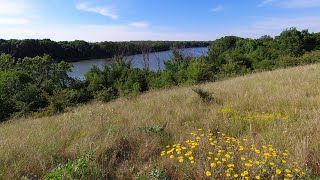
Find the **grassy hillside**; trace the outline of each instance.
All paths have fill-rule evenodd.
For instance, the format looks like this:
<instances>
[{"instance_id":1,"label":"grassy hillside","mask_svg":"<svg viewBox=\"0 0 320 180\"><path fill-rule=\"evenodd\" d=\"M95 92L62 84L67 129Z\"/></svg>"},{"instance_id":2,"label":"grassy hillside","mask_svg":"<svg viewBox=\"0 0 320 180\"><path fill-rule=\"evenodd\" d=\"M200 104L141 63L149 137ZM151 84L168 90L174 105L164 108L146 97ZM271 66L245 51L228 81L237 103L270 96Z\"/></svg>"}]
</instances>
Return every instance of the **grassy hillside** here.
<instances>
[{"instance_id":1,"label":"grassy hillside","mask_svg":"<svg viewBox=\"0 0 320 180\"><path fill-rule=\"evenodd\" d=\"M174 169L170 159L161 157L160 152L169 144L182 142L190 137L190 133L200 128L216 130L238 138L246 138L257 144L270 144L279 149L289 151L288 161L295 161L302 165L303 170L312 177L320 176L320 65L318 64L249 75L215 83L210 83L192 87L184 87L147 93L137 97L128 99L119 99L108 104L94 103L76 108L70 112L55 116L36 119L14 120L0 125L0 179L15 179L22 176L33 178L43 177L47 173L58 165L65 163L93 150L93 157L89 165L110 179L130 179L138 177L142 179L152 172L154 177L156 166L165 171L165 175L177 178L182 176L178 169ZM207 103L202 102L198 95L191 89L200 88L211 93L214 98L220 100ZM258 114L262 117L269 116L265 119L248 122L243 120L247 113ZM275 118L277 114L288 117L281 120ZM230 119L233 115L239 117L237 121ZM233 112L223 114L226 109Z\"/></svg>"}]
</instances>

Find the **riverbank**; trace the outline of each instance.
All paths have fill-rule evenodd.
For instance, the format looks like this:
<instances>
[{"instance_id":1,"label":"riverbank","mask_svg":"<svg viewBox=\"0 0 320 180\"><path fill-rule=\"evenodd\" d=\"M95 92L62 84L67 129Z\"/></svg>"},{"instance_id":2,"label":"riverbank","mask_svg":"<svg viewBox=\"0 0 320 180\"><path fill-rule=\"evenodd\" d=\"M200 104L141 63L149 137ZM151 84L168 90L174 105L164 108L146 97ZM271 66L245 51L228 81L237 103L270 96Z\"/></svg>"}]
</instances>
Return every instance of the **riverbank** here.
<instances>
[{"instance_id":1,"label":"riverbank","mask_svg":"<svg viewBox=\"0 0 320 180\"><path fill-rule=\"evenodd\" d=\"M164 67L164 61L170 61L172 58L172 51L163 51L161 52L156 52L144 54L138 54L124 57L124 61L129 62L133 68L137 68L141 69L145 67L145 63L148 62L148 66L150 70L156 71L160 69L161 71ZM89 71L92 67L92 66L96 66L101 69L106 65L111 64L111 59L113 58L105 58L101 59L93 59L76 62L70 63L74 66L68 74L69 76L75 78L82 79L84 78L84 74ZM189 56L194 57L207 56L208 54L208 47L198 47L196 48L187 48L181 49L179 50L182 55L186 57ZM145 58L147 58L147 61L145 61Z\"/></svg>"},{"instance_id":2,"label":"riverbank","mask_svg":"<svg viewBox=\"0 0 320 180\"><path fill-rule=\"evenodd\" d=\"M173 47L178 48L183 48L202 47L211 45L209 41L135 41L113 42L109 41L99 42L87 42L82 40L66 41L53 41L49 39L30 39L18 40L14 39L8 40L0 39L0 52L5 54L9 54L15 58L34 57L38 56L49 55L57 61L59 62L62 60L68 62L76 62L88 59L92 59L111 58L118 55L131 55L140 54L148 52L159 52L169 50Z\"/></svg>"}]
</instances>

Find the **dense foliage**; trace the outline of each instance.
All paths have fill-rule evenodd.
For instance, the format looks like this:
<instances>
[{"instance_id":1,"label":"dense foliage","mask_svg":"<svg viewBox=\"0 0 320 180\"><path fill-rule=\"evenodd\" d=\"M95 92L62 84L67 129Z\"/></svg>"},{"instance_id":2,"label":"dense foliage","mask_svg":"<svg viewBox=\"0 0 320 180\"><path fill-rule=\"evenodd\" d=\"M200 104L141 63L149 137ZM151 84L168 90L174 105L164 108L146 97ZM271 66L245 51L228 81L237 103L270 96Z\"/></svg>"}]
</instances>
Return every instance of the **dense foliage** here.
<instances>
[{"instance_id":1,"label":"dense foliage","mask_svg":"<svg viewBox=\"0 0 320 180\"><path fill-rule=\"evenodd\" d=\"M33 39L19 40L11 39L13 40L6 40L0 39L0 53L10 54L14 57L19 58L29 57L42 56L46 54L58 60L64 60L69 62L73 61L89 59L100 58L112 58L113 56L124 55L129 55L145 53L165 51L174 46L185 47L205 47L209 45L209 42L199 41L185 41L181 42L167 41L141 41L119 42L104 42L92 43L84 41L79 40L71 41L66 41L56 42L49 39L37 40Z\"/></svg>"},{"instance_id":2,"label":"dense foliage","mask_svg":"<svg viewBox=\"0 0 320 180\"><path fill-rule=\"evenodd\" d=\"M114 58L114 63L110 66L106 65L102 70L94 66L85 76L85 81L74 80L66 75L70 69L70 65L62 61L56 62L52 56L15 58L10 55L2 54L0 57L0 122L13 116L21 117L35 112L39 115L46 115L64 111L68 107L81 103L87 102L93 99L106 102L121 96L132 96L152 89L169 88L173 86L188 84L195 84L244 74L252 72L320 62L320 33L310 33L306 30L300 31L292 28L283 31L280 35L274 38L268 36L264 36L258 39L247 39L231 36L226 37L213 41L209 48L209 56L193 58L191 57L184 58L177 50L173 50L173 54L172 61L166 61L164 70L155 72L147 69L137 69L131 68L129 64L124 63L121 58ZM88 48L82 48L84 49L74 52L73 57L84 57L88 55L80 55L77 53L85 53ZM70 55L62 53L59 58ZM130 47L128 49L134 52L135 48ZM22 52L18 57L27 55ZM98 49L91 52L99 53ZM87 57L91 57L90 52ZM42 42L46 40L34 42Z\"/></svg>"}]
</instances>

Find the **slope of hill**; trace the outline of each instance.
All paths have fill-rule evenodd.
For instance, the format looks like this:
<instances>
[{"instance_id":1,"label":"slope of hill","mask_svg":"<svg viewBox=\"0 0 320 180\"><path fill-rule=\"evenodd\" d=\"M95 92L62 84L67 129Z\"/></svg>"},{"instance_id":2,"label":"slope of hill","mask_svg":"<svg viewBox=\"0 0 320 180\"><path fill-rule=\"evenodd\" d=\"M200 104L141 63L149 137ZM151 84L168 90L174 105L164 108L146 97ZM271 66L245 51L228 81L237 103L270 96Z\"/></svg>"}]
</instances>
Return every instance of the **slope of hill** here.
<instances>
[{"instance_id":1,"label":"slope of hill","mask_svg":"<svg viewBox=\"0 0 320 180\"><path fill-rule=\"evenodd\" d=\"M302 165L305 172L313 177L320 176L320 77L320 64L304 66L254 74L223 81L190 87L184 87L147 93L140 96L127 99L122 98L109 103L93 103L76 108L67 113L50 117L35 119L14 120L0 125L0 179L15 179L22 176L33 179L43 176L58 165L74 159L78 156L93 150L93 156L89 166L102 170L104 175L109 178L129 179L137 177L142 174L148 174L156 166L165 168L168 160L161 157L160 152L166 145L185 141L190 133L199 128L208 128L220 131L239 138L246 138L266 144L271 144L280 149L289 149L289 159L297 162ZM258 114L266 114L272 117L266 121L259 121L248 123L241 121L232 121L220 115L223 109L228 109L241 115L250 112ZM203 102L193 90L195 88L200 88L212 94L213 98L220 101ZM280 122L272 118L276 114L282 114L286 120ZM178 176L176 170L166 168L166 175Z\"/></svg>"}]
</instances>

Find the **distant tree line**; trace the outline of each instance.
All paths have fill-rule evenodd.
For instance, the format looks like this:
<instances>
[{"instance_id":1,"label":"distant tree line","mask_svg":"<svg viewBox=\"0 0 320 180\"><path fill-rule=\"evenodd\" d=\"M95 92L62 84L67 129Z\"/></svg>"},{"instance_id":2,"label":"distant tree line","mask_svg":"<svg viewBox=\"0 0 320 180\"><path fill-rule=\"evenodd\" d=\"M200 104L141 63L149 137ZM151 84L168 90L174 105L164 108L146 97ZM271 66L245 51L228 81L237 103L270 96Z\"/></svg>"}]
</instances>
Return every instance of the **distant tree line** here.
<instances>
[{"instance_id":1,"label":"distant tree line","mask_svg":"<svg viewBox=\"0 0 320 180\"><path fill-rule=\"evenodd\" d=\"M49 39L45 39L41 40L34 39L16 40L15 39L7 40L0 39L0 53L9 54L16 58L33 57L47 55L49 55L56 60L64 60L68 62L76 61L80 60L100 58L111 58L115 56L122 56L138 54L150 52L158 52L163 51L170 50L171 47L176 46L189 48L194 47L205 47L209 46L210 42L198 41L175 41L140 41L118 42L102 42L92 43L80 40L70 41L64 41L56 42Z\"/></svg>"},{"instance_id":2,"label":"distant tree line","mask_svg":"<svg viewBox=\"0 0 320 180\"><path fill-rule=\"evenodd\" d=\"M65 111L68 107L94 100L107 102L119 97L128 96L133 96L146 91L154 89L170 88L179 85L189 85L228 78L254 72L314 63L320 63L320 33L310 33L306 30L300 31L294 28L284 30L279 36L274 37L266 36L256 39L243 38L232 36L223 37L212 42L209 48L209 55L200 57L183 57L176 48L173 48L173 56L171 60L166 62L163 70L155 71L151 71L146 68L142 69L133 68L128 64L124 62L122 58L118 56L114 57L112 65L106 65L102 70L95 66L88 72L87 72L83 81L78 80L68 77L67 73L71 68L70 64L63 61L57 63L53 57L48 55L43 56L16 58L11 55L5 54L0 55L0 122L13 117L21 117L31 115L38 116L49 115Z\"/></svg>"},{"instance_id":3,"label":"distant tree line","mask_svg":"<svg viewBox=\"0 0 320 180\"><path fill-rule=\"evenodd\" d=\"M318 52L311 52L313 51L320 50L320 33L309 33L308 30L304 30L300 31L295 28L291 28L283 31L280 35L273 38L267 35L257 39L243 38L232 36L223 37L214 41L209 48L209 58L215 69L214 70L218 74L215 76L230 76L247 73L247 72L270 69L274 69L279 67L283 67L304 64L311 63L319 60L317 56Z\"/></svg>"}]
</instances>

